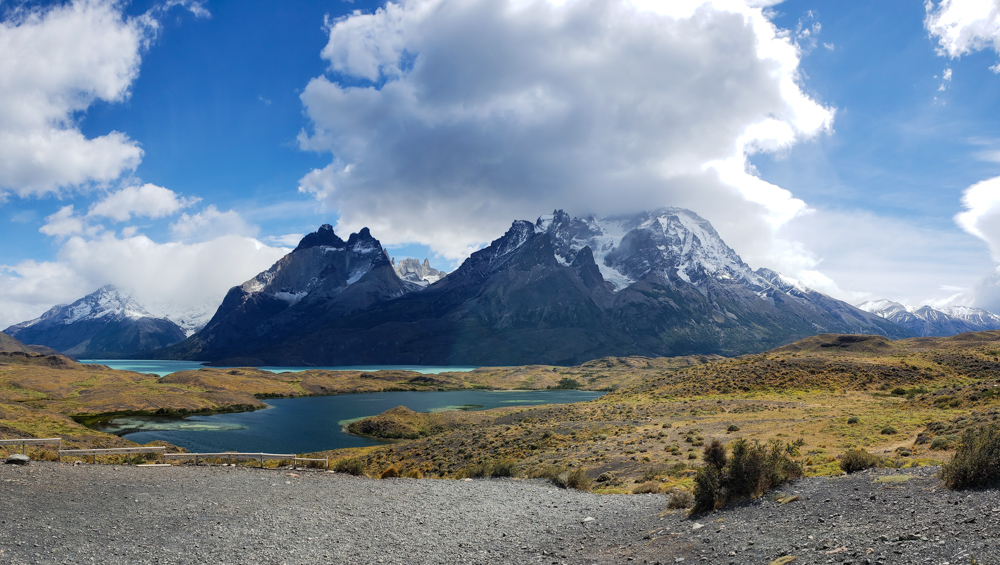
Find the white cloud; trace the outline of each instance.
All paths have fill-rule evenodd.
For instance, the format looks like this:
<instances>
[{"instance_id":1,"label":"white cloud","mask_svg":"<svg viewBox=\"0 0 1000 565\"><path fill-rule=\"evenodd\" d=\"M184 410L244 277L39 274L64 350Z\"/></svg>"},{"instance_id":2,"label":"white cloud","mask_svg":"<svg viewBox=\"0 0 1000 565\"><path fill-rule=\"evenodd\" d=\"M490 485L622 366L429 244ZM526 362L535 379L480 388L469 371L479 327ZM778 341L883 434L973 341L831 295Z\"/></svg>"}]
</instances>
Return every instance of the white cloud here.
<instances>
[{"instance_id":1,"label":"white cloud","mask_svg":"<svg viewBox=\"0 0 1000 565\"><path fill-rule=\"evenodd\" d=\"M815 276L807 285L854 304L869 299L886 298L909 304L921 304L948 298L952 293L941 288L969 288L993 265L973 238L960 232L926 222L922 224L878 215L868 211L818 209L792 220L779 230L780 241L796 242L800 249L785 253L776 248L778 252L758 259L759 263L784 273L800 273L795 277L808 281L810 272Z\"/></svg>"},{"instance_id":2,"label":"white cloud","mask_svg":"<svg viewBox=\"0 0 1000 565\"><path fill-rule=\"evenodd\" d=\"M200 201L200 198L193 197L189 198L179 197L174 191L149 183L138 186L131 186L110 194L102 200L92 205L89 210L88 216L95 217L104 217L120 222L127 221L133 217L159 218L171 215Z\"/></svg>"},{"instance_id":3,"label":"white cloud","mask_svg":"<svg viewBox=\"0 0 1000 565\"><path fill-rule=\"evenodd\" d=\"M988 244L994 260L1000 263L1000 177L995 177L977 183L967 188L962 195L962 203L966 210L955 216L956 223L967 232L983 240Z\"/></svg>"},{"instance_id":4,"label":"white cloud","mask_svg":"<svg viewBox=\"0 0 1000 565\"><path fill-rule=\"evenodd\" d=\"M88 225L83 218L75 214L73 205L68 205L61 208L55 213L46 217L46 223L38 230L43 234L56 237L66 237L87 232L91 232L95 229Z\"/></svg>"},{"instance_id":5,"label":"white cloud","mask_svg":"<svg viewBox=\"0 0 1000 565\"><path fill-rule=\"evenodd\" d=\"M50 9L12 10L13 16L0 23L0 192L8 191L23 196L56 193L65 188L110 181L138 165L143 153L138 144L123 133L114 131L92 139L86 138L76 124L77 115L96 101L118 102L128 97L128 89L138 74L141 50L155 32L156 22L149 17L123 18L119 3L112 0L76 0Z\"/></svg>"},{"instance_id":6,"label":"white cloud","mask_svg":"<svg viewBox=\"0 0 1000 565\"><path fill-rule=\"evenodd\" d=\"M933 38L937 39L939 46L938 53L954 58L979 50L990 49L1000 53L1000 0L943 0L936 4L929 0L925 4L926 13L925 26Z\"/></svg>"},{"instance_id":7,"label":"white cloud","mask_svg":"<svg viewBox=\"0 0 1000 565\"><path fill-rule=\"evenodd\" d=\"M275 236L269 236L262 239L268 243L274 244L279 246L295 248L305 235L306 234L294 233Z\"/></svg>"},{"instance_id":8,"label":"white cloud","mask_svg":"<svg viewBox=\"0 0 1000 565\"><path fill-rule=\"evenodd\" d=\"M210 18L211 16L210 12L204 7L204 2L197 0L168 0L164 3L156 8L157 11L167 11L174 7L181 7L189 11L198 18Z\"/></svg>"},{"instance_id":9,"label":"white cloud","mask_svg":"<svg viewBox=\"0 0 1000 565\"><path fill-rule=\"evenodd\" d=\"M171 232L178 239L184 241L206 241L225 235L251 236L257 234L258 228L247 222L235 211L220 212L215 205L210 205L201 211L193 215L185 213L175 222L170 225Z\"/></svg>"},{"instance_id":10,"label":"white cloud","mask_svg":"<svg viewBox=\"0 0 1000 565\"><path fill-rule=\"evenodd\" d=\"M285 248L268 246L254 239L230 235L195 244L175 243L158 243L144 236L120 237L106 232L95 238L73 236L61 247L56 260L47 262L24 261L16 265L0 266L0 286L4 291L0 296L0 329L38 316L54 304L72 302L105 284L114 284L130 292L154 314L162 315L169 309L175 311L214 310L230 287L240 284L270 266L289 250Z\"/></svg>"},{"instance_id":11,"label":"white cloud","mask_svg":"<svg viewBox=\"0 0 1000 565\"><path fill-rule=\"evenodd\" d=\"M449 259L460 258L504 231L513 218L531 219L556 207L575 213L618 214L667 205L687 206L715 223L724 237L763 230L746 244L772 246L770 230L807 209L788 192L748 174L747 154L784 150L831 127L833 111L808 97L799 86L800 49L786 31L777 29L762 10L737 1L620 1L592 2L407 0L366 15L358 13L331 23L323 56L330 64L330 75L312 79L301 96L313 128L298 138L303 149L332 153L333 162L302 177L299 187L341 214L338 231L355 231L366 224L386 244L423 243ZM338 77L371 82L347 87ZM820 28L807 27L809 37Z\"/></svg>"}]
</instances>

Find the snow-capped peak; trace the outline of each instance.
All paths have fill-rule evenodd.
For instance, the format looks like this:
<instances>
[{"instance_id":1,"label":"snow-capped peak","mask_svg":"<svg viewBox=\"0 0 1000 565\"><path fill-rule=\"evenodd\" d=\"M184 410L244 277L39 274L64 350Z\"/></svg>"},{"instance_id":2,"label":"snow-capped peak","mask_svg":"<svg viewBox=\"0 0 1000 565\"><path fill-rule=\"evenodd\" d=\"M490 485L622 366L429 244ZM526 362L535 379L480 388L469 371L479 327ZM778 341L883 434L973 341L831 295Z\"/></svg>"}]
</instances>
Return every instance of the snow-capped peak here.
<instances>
[{"instance_id":1,"label":"snow-capped peak","mask_svg":"<svg viewBox=\"0 0 1000 565\"><path fill-rule=\"evenodd\" d=\"M68 305L56 305L40 317L35 319L11 326L12 330L30 327L40 322L48 320L52 323L66 325L93 320L110 321L135 320L154 317L130 295L121 291L112 285L107 285Z\"/></svg>"},{"instance_id":2,"label":"snow-capped peak","mask_svg":"<svg viewBox=\"0 0 1000 565\"><path fill-rule=\"evenodd\" d=\"M560 210L539 218L535 225L536 231L545 231L551 235L559 261L568 264L583 247L590 246L603 277L614 285L617 292L652 272L670 279L676 278L697 285L708 276L720 281L733 280L743 282L754 288L770 287L768 283L748 267L731 248L726 245L710 223L691 211L679 208L664 208L631 216L601 218L571 219L568 214Z\"/></svg>"}]
</instances>

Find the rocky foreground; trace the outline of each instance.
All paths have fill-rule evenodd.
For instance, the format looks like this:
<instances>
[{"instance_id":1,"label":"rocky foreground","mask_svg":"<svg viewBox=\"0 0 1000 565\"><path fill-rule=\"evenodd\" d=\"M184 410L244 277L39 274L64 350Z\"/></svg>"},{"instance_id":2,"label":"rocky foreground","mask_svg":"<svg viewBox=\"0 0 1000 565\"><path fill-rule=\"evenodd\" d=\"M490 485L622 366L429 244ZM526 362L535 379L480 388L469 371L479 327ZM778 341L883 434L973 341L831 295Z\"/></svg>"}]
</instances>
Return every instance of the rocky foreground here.
<instances>
[{"instance_id":1,"label":"rocky foreground","mask_svg":"<svg viewBox=\"0 0 1000 565\"><path fill-rule=\"evenodd\" d=\"M866 472L846 477L803 479L785 488L784 505L771 497L693 519L678 511L667 511L663 495L601 495L560 489L540 480L491 480L457 481L398 479L376 480L315 471L264 470L238 467L169 467L75 466L35 462L26 467L0 466L0 563L403 563L673 563L686 562L766 564L791 555L799 563L1000 563L1000 491L954 492L941 488L932 468Z\"/></svg>"}]
</instances>

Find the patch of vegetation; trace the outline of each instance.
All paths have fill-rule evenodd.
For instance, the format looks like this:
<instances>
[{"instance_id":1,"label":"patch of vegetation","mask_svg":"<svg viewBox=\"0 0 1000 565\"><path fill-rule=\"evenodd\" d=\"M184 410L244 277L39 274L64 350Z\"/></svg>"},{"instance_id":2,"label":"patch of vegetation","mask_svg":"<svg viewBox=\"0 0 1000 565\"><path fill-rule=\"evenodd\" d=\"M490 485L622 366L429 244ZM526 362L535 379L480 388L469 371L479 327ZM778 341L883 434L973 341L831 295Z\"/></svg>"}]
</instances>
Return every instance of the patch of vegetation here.
<instances>
[{"instance_id":1,"label":"patch of vegetation","mask_svg":"<svg viewBox=\"0 0 1000 565\"><path fill-rule=\"evenodd\" d=\"M695 479L693 513L712 511L734 501L749 497L759 497L769 490L803 475L803 466L790 457L798 452L796 445L791 443L782 444L776 440L763 444L758 441L750 442L741 438L732 442L731 456L725 457L725 448L716 438L706 447L704 457L706 463L697 473Z\"/></svg>"},{"instance_id":2,"label":"patch of vegetation","mask_svg":"<svg viewBox=\"0 0 1000 565\"><path fill-rule=\"evenodd\" d=\"M882 458L878 456L861 449L852 449L843 453L840 458L839 465L842 471L848 474L871 468L880 466L882 463Z\"/></svg>"},{"instance_id":3,"label":"patch of vegetation","mask_svg":"<svg viewBox=\"0 0 1000 565\"><path fill-rule=\"evenodd\" d=\"M356 476L363 476L365 473L365 465L360 459L350 458L346 458L335 461L331 465L331 470L332 470L338 473L344 473Z\"/></svg>"},{"instance_id":4,"label":"patch of vegetation","mask_svg":"<svg viewBox=\"0 0 1000 565\"><path fill-rule=\"evenodd\" d=\"M554 386L550 386L549 388L554 389L571 390L582 389L584 385L575 379L569 377L565 377L560 379L558 383Z\"/></svg>"},{"instance_id":5,"label":"patch of vegetation","mask_svg":"<svg viewBox=\"0 0 1000 565\"><path fill-rule=\"evenodd\" d=\"M966 429L959 440L954 457L941 468L940 476L948 488L956 489L980 488L1000 484L1000 423L991 424L973 429Z\"/></svg>"}]
</instances>

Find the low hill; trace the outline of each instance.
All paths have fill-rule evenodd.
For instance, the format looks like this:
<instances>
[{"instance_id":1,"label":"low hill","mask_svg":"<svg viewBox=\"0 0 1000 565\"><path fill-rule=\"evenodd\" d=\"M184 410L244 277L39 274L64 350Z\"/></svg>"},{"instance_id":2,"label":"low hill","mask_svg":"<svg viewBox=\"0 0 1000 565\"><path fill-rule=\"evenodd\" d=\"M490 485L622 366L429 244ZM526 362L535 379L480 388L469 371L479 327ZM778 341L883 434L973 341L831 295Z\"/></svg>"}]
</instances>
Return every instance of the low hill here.
<instances>
[{"instance_id":1,"label":"low hill","mask_svg":"<svg viewBox=\"0 0 1000 565\"><path fill-rule=\"evenodd\" d=\"M59 352L49 347L38 345L25 345L15 338L4 333L0 333L0 352L26 352L37 353L45 355L58 355Z\"/></svg>"}]
</instances>

